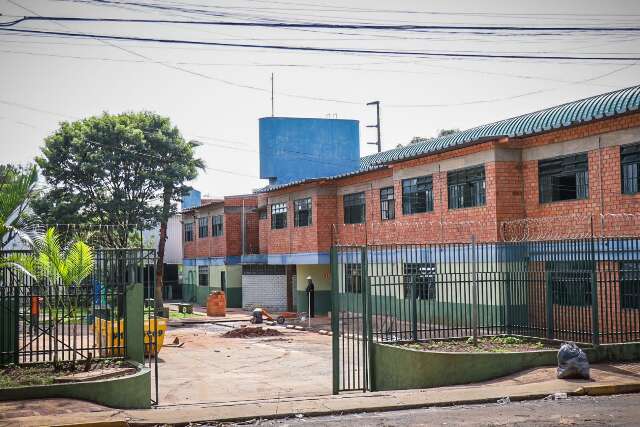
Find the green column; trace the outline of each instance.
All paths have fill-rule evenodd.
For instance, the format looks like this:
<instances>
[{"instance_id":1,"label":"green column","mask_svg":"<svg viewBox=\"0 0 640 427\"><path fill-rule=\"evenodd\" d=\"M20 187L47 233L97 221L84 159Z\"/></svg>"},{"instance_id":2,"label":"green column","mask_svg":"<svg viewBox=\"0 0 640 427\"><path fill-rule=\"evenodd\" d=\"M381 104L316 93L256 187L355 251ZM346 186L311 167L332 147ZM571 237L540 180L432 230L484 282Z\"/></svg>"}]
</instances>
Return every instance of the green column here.
<instances>
[{"instance_id":1,"label":"green column","mask_svg":"<svg viewBox=\"0 0 640 427\"><path fill-rule=\"evenodd\" d=\"M332 336L332 375L333 373L332 390L333 394L338 394L340 382L339 338L339 315L340 311L339 296L339 285L337 247L333 246L330 253L331 276L332 280L331 287L331 314Z\"/></svg>"},{"instance_id":2,"label":"green column","mask_svg":"<svg viewBox=\"0 0 640 427\"><path fill-rule=\"evenodd\" d=\"M144 300L143 284L139 283L126 284L125 323L125 337L126 353L128 358L140 363L144 363L144 353L145 349L144 340Z\"/></svg>"},{"instance_id":3,"label":"green column","mask_svg":"<svg viewBox=\"0 0 640 427\"><path fill-rule=\"evenodd\" d=\"M546 300L546 319L547 339L554 339L553 311L553 292L551 276L551 271L545 271L545 278Z\"/></svg>"}]
</instances>

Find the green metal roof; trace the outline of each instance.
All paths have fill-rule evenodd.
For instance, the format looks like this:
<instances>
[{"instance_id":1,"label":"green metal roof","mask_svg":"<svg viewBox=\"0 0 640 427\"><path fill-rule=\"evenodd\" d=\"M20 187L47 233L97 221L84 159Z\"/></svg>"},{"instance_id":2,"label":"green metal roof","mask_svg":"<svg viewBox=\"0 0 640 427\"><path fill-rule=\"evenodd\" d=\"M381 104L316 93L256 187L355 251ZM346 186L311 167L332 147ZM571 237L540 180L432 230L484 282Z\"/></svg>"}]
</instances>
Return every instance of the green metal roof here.
<instances>
[{"instance_id":1,"label":"green metal roof","mask_svg":"<svg viewBox=\"0 0 640 427\"><path fill-rule=\"evenodd\" d=\"M638 110L640 106L640 86L631 87L563 104L553 107L489 124L483 125L443 137L428 139L406 146L378 153L361 158L361 169L367 169L375 165L379 165L449 149L490 138L503 136L512 137L519 137L532 135L618 115Z\"/></svg>"},{"instance_id":2,"label":"green metal roof","mask_svg":"<svg viewBox=\"0 0 640 427\"><path fill-rule=\"evenodd\" d=\"M377 169L392 162L430 154L489 139L503 136L510 137L523 137L563 128L604 118L611 117L639 110L640 106L640 85L639 85L563 104L534 112L473 128L442 137L428 139L406 146L389 150L360 158L360 169L339 175L321 178L302 180L282 184L270 185L255 191L260 192L266 192L323 179L336 179Z\"/></svg>"}]
</instances>

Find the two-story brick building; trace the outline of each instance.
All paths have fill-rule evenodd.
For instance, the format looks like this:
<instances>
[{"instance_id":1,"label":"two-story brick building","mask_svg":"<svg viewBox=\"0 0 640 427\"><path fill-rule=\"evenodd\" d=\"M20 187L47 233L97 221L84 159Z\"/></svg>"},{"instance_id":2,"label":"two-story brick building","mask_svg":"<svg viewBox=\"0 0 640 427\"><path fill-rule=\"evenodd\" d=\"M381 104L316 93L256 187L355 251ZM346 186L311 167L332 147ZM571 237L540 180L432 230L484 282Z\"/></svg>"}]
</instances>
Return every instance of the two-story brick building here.
<instances>
[{"instance_id":1,"label":"two-story brick building","mask_svg":"<svg viewBox=\"0 0 640 427\"><path fill-rule=\"evenodd\" d=\"M332 242L344 244L393 244L468 241L472 233L478 241L496 242L504 239L505 226L534 218L553 217L566 219L544 225L570 236L587 227L593 227L595 232L613 222L616 215L623 213L636 214L640 212L639 174L640 166L640 85L557 106L438 138L428 139L410 145L363 157L358 170L327 177L317 177L268 186L260 190L258 199L260 252L268 265L284 265L295 272L296 282L292 290L298 310L306 308L304 290L307 276L312 276L316 285L316 306L321 312L330 309L330 285L329 252ZM628 221L611 225L629 234L640 235L640 225Z\"/></svg>"},{"instance_id":2,"label":"two-story brick building","mask_svg":"<svg viewBox=\"0 0 640 427\"><path fill-rule=\"evenodd\" d=\"M256 195L226 196L217 200L207 200L198 205L182 211L183 233L183 277L185 300L193 299L203 305L209 293L214 290L223 290L226 294L228 307L242 307L242 270L241 263L242 255L258 252L258 235L256 205L257 199Z\"/></svg>"}]
</instances>

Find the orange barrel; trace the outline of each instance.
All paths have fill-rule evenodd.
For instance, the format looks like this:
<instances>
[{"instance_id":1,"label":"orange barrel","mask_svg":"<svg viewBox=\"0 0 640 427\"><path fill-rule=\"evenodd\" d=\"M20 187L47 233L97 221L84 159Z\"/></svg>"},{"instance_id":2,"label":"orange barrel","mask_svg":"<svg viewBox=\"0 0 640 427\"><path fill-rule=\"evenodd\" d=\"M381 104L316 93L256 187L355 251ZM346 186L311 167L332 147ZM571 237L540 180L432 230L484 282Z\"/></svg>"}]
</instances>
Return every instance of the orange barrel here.
<instances>
[{"instance_id":1,"label":"orange barrel","mask_svg":"<svg viewBox=\"0 0 640 427\"><path fill-rule=\"evenodd\" d=\"M207 302L207 316L214 317L222 317L226 316L226 300L225 293L221 291L213 291L209 296Z\"/></svg>"}]
</instances>

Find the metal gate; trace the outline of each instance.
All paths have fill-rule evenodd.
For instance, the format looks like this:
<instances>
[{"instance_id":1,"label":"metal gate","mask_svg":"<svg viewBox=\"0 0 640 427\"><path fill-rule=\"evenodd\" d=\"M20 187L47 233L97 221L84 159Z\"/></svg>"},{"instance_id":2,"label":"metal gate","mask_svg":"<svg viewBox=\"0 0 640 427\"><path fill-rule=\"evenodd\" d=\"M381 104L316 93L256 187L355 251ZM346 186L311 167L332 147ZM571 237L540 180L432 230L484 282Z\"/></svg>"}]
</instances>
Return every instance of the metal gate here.
<instances>
[{"instance_id":1,"label":"metal gate","mask_svg":"<svg viewBox=\"0 0 640 427\"><path fill-rule=\"evenodd\" d=\"M351 247L333 247L331 251L332 297L332 323L333 353L332 357L333 365L333 394L343 391L370 391L370 374L369 357L372 339L371 318L368 314L371 310L370 290L368 291L369 281L362 278L367 278L366 247L361 246Z\"/></svg>"}]
</instances>

